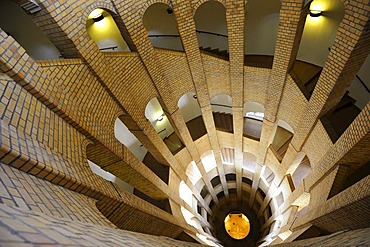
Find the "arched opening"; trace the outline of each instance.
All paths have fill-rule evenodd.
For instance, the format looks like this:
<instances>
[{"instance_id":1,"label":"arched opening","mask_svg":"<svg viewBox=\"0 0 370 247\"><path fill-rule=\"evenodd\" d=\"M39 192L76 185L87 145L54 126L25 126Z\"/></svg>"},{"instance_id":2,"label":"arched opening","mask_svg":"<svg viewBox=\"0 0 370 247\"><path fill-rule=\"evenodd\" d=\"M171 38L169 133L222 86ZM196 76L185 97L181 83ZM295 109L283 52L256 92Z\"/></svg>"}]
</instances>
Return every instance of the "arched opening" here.
<instances>
[{"instance_id":1,"label":"arched opening","mask_svg":"<svg viewBox=\"0 0 370 247\"><path fill-rule=\"evenodd\" d=\"M197 33L198 42L201 51L205 53L225 60L229 60L228 47L227 25L226 18L226 10L224 6L220 3L216 1L207 1L200 6L196 11L194 17Z\"/></svg>"},{"instance_id":2,"label":"arched opening","mask_svg":"<svg viewBox=\"0 0 370 247\"><path fill-rule=\"evenodd\" d=\"M134 193L134 187L131 185L118 178L114 175L104 170L96 164L93 162L89 160L87 160L90 168L94 173L101 177L118 185L126 191L132 194Z\"/></svg>"},{"instance_id":3,"label":"arched opening","mask_svg":"<svg viewBox=\"0 0 370 247\"><path fill-rule=\"evenodd\" d=\"M344 7L340 0L314 0L310 6L310 10L318 10L322 11L322 15L318 17L312 17L308 14L307 16L301 40L296 59L289 73L292 77L307 99L309 100L320 76L321 72L329 53L331 47L334 42L338 28L344 16Z\"/></svg>"},{"instance_id":4,"label":"arched opening","mask_svg":"<svg viewBox=\"0 0 370 247\"><path fill-rule=\"evenodd\" d=\"M288 123L282 120L279 120L275 135L272 144L270 145L271 149L275 155L279 162L281 162L282 161L291 141L293 137L294 130L293 129Z\"/></svg>"},{"instance_id":5,"label":"arched opening","mask_svg":"<svg viewBox=\"0 0 370 247\"><path fill-rule=\"evenodd\" d=\"M367 58L362 65L358 73L354 79L351 83L346 89L346 91L341 100L327 113L320 119L333 143L335 143L350 125L353 121L364 108L370 100L370 70L367 68L370 68L370 57L369 54Z\"/></svg>"},{"instance_id":6,"label":"arched opening","mask_svg":"<svg viewBox=\"0 0 370 247\"><path fill-rule=\"evenodd\" d=\"M179 194L181 199L187 204L191 207L193 207L193 194L189 187L186 185L184 181L181 181L179 187Z\"/></svg>"},{"instance_id":7,"label":"arched opening","mask_svg":"<svg viewBox=\"0 0 370 247\"><path fill-rule=\"evenodd\" d=\"M249 66L267 68L272 68L273 56L275 48L279 22L279 16L281 4L281 1L275 0L248 0L245 6L245 65Z\"/></svg>"},{"instance_id":8,"label":"arched opening","mask_svg":"<svg viewBox=\"0 0 370 247\"><path fill-rule=\"evenodd\" d=\"M173 12L168 11L170 7L169 5L162 3L155 3L148 8L145 12L143 18L143 23L148 33L148 35L153 47L174 50L183 51L183 46L179 34L175 17Z\"/></svg>"},{"instance_id":9,"label":"arched opening","mask_svg":"<svg viewBox=\"0 0 370 247\"><path fill-rule=\"evenodd\" d=\"M193 160L188 166L186 170L186 174L189 179L194 186L199 180L202 176L195 162Z\"/></svg>"},{"instance_id":10,"label":"arched opening","mask_svg":"<svg viewBox=\"0 0 370 247\"><path fill-rule=\"evenodd\" d=\"M171 208L168 199L162 200L158 200L154 199L138 189L134 186L130 184L130 178L120 171L121 167L126 165L124 161L113 153L107 148L103 145L99 143L89 144L86 149L86 154L89 165L93 172L106 179L109 181L115 182L129 192L164 211L171 213Z\"/></svg>"},{"instance_id":11,"label":"arched opening","mask_svg":"<svg viewBox=\"0 0 370 247\"><path fill-rule=\"evenodd\" d=\"M153 99L149 101L145 109L145 115L147 119L148 119L155 130L164 142L171 152L173 154L175 154L181 150L184 146L179 138L175 132L173 127L166 113L163 109L157 98L153 98Z\"/></svg>"},{"instance_id":12,"label":"arched opening","mask_svg":"<svg viewBox=\"0 0 370 247\"><path fill-rule=\"evenodd\" d=\"M0 13L1 19L0 24L0 28L13 38L26 50L27 54L35 60L56 59L62 57L59 51L39 27L35 25L33 21L31 16L26 14L22 7L14 1L6 0L2 0L0 3Z\"/></svg>"},{"instance_id":13,"label":"arched opening","mask_svg":"<svg viewBox=\"0 0 370 247\"><path fill-rule=\"evenodd\" d=\"M229 96L225 94L215 95L211 100L211 105L216 129L227 132L232 133L233 133L233 127L232 106L232 98Z\"/></svg>"},{"instance_id":14,"label":"arched opening","mask_svg":"<svg viewBox=\"0 0 370 247\"><path fill-rule=\"evenodd\" d=\"M264 183L266 187L262 186L261 187L264 191L268 191L268 189L271 185L275 177L275 176L274 172L269 168L270 167L264 166L265 168L262 174L261 178Z\"/></svg>"},{"instance_id":15,"label":"arched opening","mask_svg":"<svg viewBox=\"0 0 370 247\"><path fill-rule=\"evenodd\" d=\"M119 29L111 14L105 10L101 9L94 9L89 15L86 24L87 31L90 36L98 46L100 51L105 52L129 52L130 50L127 44L123 38Z\"/></svg>"},{"instance_id":16,"label":"arched opening","mask_svg":"<svg viewBox=\"0 0 370 247\"><path fill-rule=\"evenodd\" d=\"M264 114L265 109L264 109L263 105L260 104L256 102L247 102L244 104L243 111L244 120L243 129L243 136L259 141L261 135L263 122Z\"/></svg>"},{"instance_id":17,"label":"arched opening","mask_svg":"<svg viewBox=\"0 0 370 247\"><path fill-rule=\"evenodd\" d=\"M115 137L124 145L128 148L130 152L134 154L137 159L141 161L165 183L168 184L169 174L169 167L162 164L157 161L140 142L119 118L117 118L114 128L115 133Z\"/></svg>"},{"instance_id":18,"label":"arched opening","mask_svg":"<svg viewBox=\"0 0 370 247\"><path fill-rule=\"evenodd\" d=\"M255 170L257 166L256 160L257 160L256 156L253 155L253 154L246 152L244 152L243 155L243 162L242 166L243 172L243 177L245 177L251 179L252 179L255 172Z\"/></svg>"},{"instance_id":19,"label":"arched opening","mask_svg":"<svg viewBox=\"0 0 370 247\"><path fill-rule=\"evenodd\" d=\"M190 93L185 94L180 98L178 102L178 106L180 110L180 112L186 124L191 136L193 141L194 141L201 137L207 133L204 122L202 116L201 110L195 93L190 92Z\"/></svg>"},{"instance_id":20,"label":"arched opening","mask_svg":"<svg viewBox=\"0 0 370 247\"><path fill-rule=\"evenodd\" d=\"M227 165L232 165L232 167L235 163L235 155L234 148L226 147L225 148L221 148L221 152L222 164Z\"/></svg>"},{"instance_id":21,"label":"arched opening","mask_svg":"<svg viewBox=\"0 0 370 247\"><path fill-rule=\"evenodd\" d=\"M296 188L302 183L304 178L311 172L311 164L306 154L302 160L294 172L293 171L292 177L293 183L295 188Z\"/></svg>"},{"instance_id":22,"label":"arched opening","mask_svg":"<svg viewBox=\"0 0 370 247\"><path fill-rule=\"evenodd\" d=\"M216 161L212 150L209 151L204 153L200 156L202 163L206 173L210 172L212 170L217 167Z\"/></svg>"}]
</instances>

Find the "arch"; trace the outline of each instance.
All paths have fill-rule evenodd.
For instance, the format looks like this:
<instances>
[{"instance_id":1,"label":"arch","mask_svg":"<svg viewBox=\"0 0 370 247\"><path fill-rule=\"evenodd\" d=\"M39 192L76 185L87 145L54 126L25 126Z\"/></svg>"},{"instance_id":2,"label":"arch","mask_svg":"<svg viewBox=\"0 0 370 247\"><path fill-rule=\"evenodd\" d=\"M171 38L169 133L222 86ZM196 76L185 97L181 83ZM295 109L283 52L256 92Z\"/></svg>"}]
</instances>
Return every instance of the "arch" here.
<instances>
[{"instance_id":1,"label":"arch","mask_svg":"<svg viewBox=\"0 0 370 247\"><path fill-rule=\"evenodd\" d=\"M224 5L220 2L216 1L208 1L201 4L196 10L194 16L194 20L197 32L198 43L200 47L209 48L208 52L212 54L219 55L219 51L228 51L228 46L226 14L226 9ZM216 35L214 34L222 34L220 35Z\"/></svg>"},{"instance_id":2,"label":"arch","mask_svg":"<svg viewBox=\"0 0 370 247\"><path fill-rule=\"evenodd\" d=\"M292 174L292 178L295 188L296 188L302 183L304 178L312 171L311 164L307 155L306 154L295 170Z\"/></svg>"},{"instance_id":3,"label":"arch","mask_svg":"<svg viewBox=\"0 0 370 247\"><path fill-rule=\"evenodd\" d=\"M265 109L263 105L259 103L255 102L246 102L243 107L243 117L244 115L243 124L243 136L259 141L261 136L264 114Z\"/></svg>"},{"instance_id":4,"label":"arch","mask_svg":"<svg viewBox=\"0 0 370 247\"><path fill-rule=\"evenodd\" d=\"M289 72L295 82L307 100L309 100L315 88L327 59L329 56L330 50L336 39L338 29L339 29L345 15L345 7L341 0L316 0L310 3L310 10L319 10L323 13L318 17L312 17L308 14L307 16L301 37L295 60L292 65ZM351 21L353 21L353 17L351 13Z\"/></svg>"},{"instance_id":5,"label":"arch","mask_svg":"<svg viewBox=\"0 0 370 247\"><path fill-rule=\"evenodd\" d=\"M201 158L202 163L206 172L207 173L208 173L212 170L217 167L217 164L214 156L213 149L202 154L200 158Z\"/></svg>"},{"instance_id":6,"label":"arch","mask_svg":"<svg viewBox=\"0 0 370 247\"><path fill-rule=\"evenodd\" d=\"M166 49L172 50L183 51L183 47L182 42L180 38L178 29L176 21L174 14L168 13L168 9L172 9L169 5L162 3L154 3L148 7L144 13L143 18L143 24L147 32L153 47L161 48Z\"/></svg>"},{"instance_id":7,"label":"arch","mask_svg":"<svg viewBox=\"0 0 370 247\"><path fill-rule=\"evenodd\" d=\"M329 52L328 48L330 48L334 42L338 28L343 19L345 12L345 7L341 0L316 0L310 4L310 10L321 10L323 14L319 17L313 17L307 16L306 22L304 27L302 36L297 55L297 60L306 62L323 67L324 64L328 56Z\"/></svg>"},{"instance_id":8,"label":"arch","mask_svg":"<svg viewBox=\"0 0 370 247\"><path fill-rule=\"evenodd\" d=\"M280 163L283 159L287 151L291 141L293 137L294 129L286 122L282 120L280 120L279 119L277 128L275 133L274 138L270 146L274 154Z\"/></svg>"},{"instance_id":9,"label":"arch","mask_svg":"<svg viewBox=\"0 0 370 247\"><path fill-rule=\"evenodd\" d=\"M168 0L149 0L145 1L142 1L140 7L141 8L135 9L137 14L140 18L140 20L143 20L145 12L146 12L148 8L155 4L157 4L161 3L166 5L168 4Z\"/></svg>"},{"instance_id":10,"label":"arch","mask_svg":"<svg viewBox=\"0 0 370 247\"><path fill-rule=\"evenodd\" d=\"M222 112L231 114L232 112L232 99L229 95L225 94L220 94L213 96L210 102L211 102L212 111L215 112Z\"/></svg>"},{"instance_id":11,"label":"arch","mask_svg":"<svg viewBox=\"0 0 370 247\"><path fill-rule=\"evenodd\" d=\"M281 1L275 0L248 0L245 6L245 46L246 61L252 65L253 65L253 55L261 55L273 57L274 53L279 23L279 17L281 5Z\"/></svg>"},{"instance_id":12,"label":"arch","mask_svg":"<svg viewBox=\"0 0 370 247\"><path fill-rule=\"evenodd\" d=\"M103 53L108 51L113 52L127 52L131 50L122 36L122 32L118 27L112 15L116 14L115 12L109 9L109 4L101 5L108 8L96 8L90 12L85 20L86 20L85 24L87 32L92 39ZM94 6L90 6L89 10L90 9ZM97 18L93 19L98 16L98 21Z\"/></svg>"},{"instance_id":13,"label":"arch","mask_svg":"<svg viewBox=\"0 0 370 247\"><path fill-rule=\"evenodd\" d=\"M244 102L243 111L243 116L257 119L262 120L264 116L265 108L263 105L257 102L254 102L250 101L245 103Z\"/></svg>"},{"instance_id":14,"label":"arch","mask_svg":"<svg viewBox=\"0 0 370 247\"><path fill-rule=\"evenodd\" d=\"M173 155L181 150L184 146L182 142L176 133L174 127L173 127L167 114L163 109L160 103L156 97L152 98L146 106L145 111L145 116L149 121L155 130L164 142Z\"/></svg>"},{"instance_id":15,"label":"arch","mask_svg":"<svg viewBox=\"0 0 370 247\"><path fill-rule=\"evenodd\" d=\"M156 97L152 99L151 99L146 106L145 111L145 117L149 120L151 124L154 128L160 135L162 139L169 136L174 130L169 120L168 119L166 114L157 98Z\"/></svg>"},{"instance_id":16,"label":"arch","mask_svg":"<svg viewBox=\"0 0 370 247\"><path fill-rule=\"evenodd\" d=\"M184 94L178 101L178 106L180 110L180 112L186 124L190 134L193 140L194 141L198 139L207 133L205 125L202 116L202 114L196 94L192 92L191 92Z\"/></svg>"},{"instance_id":17,"label":"arch","mask_svg":"<svg viewBox=\"0 0 370 247\"><path fill-rule=\"evenodd\" d=\"M264 170L261 177L268 186L270 186L271 185L273 180L274 180L275 176L274 172L267 166L264 166Z\"/></svg>"},{"instance_id":18,"label":"arch","mask_svg":"<svg viewBox=\"0 0 370 247\"><path fill-rule=\"evenodd\" d=\"M178 106L183 117L185 122L187 122L197 117L202 115L202 113L197 99L197 95L193 92L189 92L181 96L181 97L178 101Z\"/></svg>"},{"instance_id":19,"label":"arch","mask_svg":"<svg viewBox=\"0 0 370 247\"><path fill-rule=\"evenodd\" d=\"M194 16L199 7L207 2L212 1L216 1L220 3L226 8L226 0L198 0L200 1L196 1L193 5L193 8Z\"/></svg>"},{"instance_id":20,"label":"arch","mask_svg":"<svg viewBox=\"0 0 370 247\"><path fill-rule=\"evenodd\" d=\"M283 120L279 119L278 122L278 126L288 131L292 134L294 134L294 130L292 126L290 124Z\"/></svg>"},{"instance_id":21,"label":"arch","mask_svg":"<svg viewBox=\"0 0 370 247\"><path fill-rule=\"evenodd\" d=\"M117 118L114 125L114 133L117 140L118 140L124 145L142 162L147 152L147 150L140 142L131 132L123 122L118 118Z\"/></svg>"},{"instance_id":22,"label":"arch","mask_svg":"<svg viewBox=\"0 0 370 247\"><path fill-rule=\"evenodd\" d=\"M222 183L221 182L219 175L218 175L216 176L211 179L211 183L213 187L214 188L215 188Z\"/></svg>"},{"instance_id":23,"label":"arch","mask_svg":"<svg viewBox=\"0 0 370 247\"><path fill-rule=\"evenodd\" d=\"M191 161L189 165L188 165L186 170L186 174L193 185L194 185L200 180L202 176L195 162L193 161Z\"/></svg>"}]
</instances>

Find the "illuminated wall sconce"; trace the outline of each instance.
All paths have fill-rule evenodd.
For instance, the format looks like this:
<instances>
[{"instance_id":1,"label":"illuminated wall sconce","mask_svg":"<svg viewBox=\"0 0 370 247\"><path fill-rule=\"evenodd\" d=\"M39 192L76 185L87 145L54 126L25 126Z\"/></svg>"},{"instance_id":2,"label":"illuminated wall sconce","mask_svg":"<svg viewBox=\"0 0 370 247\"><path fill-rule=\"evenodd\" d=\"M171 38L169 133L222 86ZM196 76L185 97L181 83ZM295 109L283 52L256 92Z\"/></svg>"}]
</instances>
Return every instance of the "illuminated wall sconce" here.
<instances>
[{"instance_id":1,"label":"illuminated wall sconce","mask_svg":"<svg viewBox=\"0 0 370 247\"><path fill-rule=\"evenodd\" d=\"M312 17L318 17L322 15L322 11L320 10L310 10L309 16L310 15Z\"/></svg>"},{"instance_id":2,"label":"illuminated wall sconce","mask_svg":"<svg viewBox=\"0 0 370 247\"><path fill-rule=\"evenodd\" d=\"M99 14L93 17L94 22L98 22L104 19L104 15L103 17L102 13Z\"/></svg>"},{"instance_id":3,"label":"illuminated wall sconce","mask_svg":"<svg viewBox=\"0 0 370 247\"><path fill-rule=\"evenodd\" d=\"M163 114L159 116L157 120L159 122L163 120L164 118L164 114Z\"/></svg>"}]
</instances>

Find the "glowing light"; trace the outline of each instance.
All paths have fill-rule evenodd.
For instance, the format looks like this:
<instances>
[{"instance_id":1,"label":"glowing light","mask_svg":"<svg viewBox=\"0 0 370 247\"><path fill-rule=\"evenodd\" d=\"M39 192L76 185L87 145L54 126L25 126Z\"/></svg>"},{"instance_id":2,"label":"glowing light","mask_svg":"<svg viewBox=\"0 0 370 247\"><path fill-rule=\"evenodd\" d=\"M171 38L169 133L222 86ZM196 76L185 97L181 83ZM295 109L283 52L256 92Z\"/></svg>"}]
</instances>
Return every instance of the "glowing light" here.
<instances>
[{"instance_id":1,"label":"glowing light","mask_svg":"<svg viewBox=\"0 0 370 247\"><path fill-rule=\"evenodd\" d=\"M249 234L250 230L250 224L248 218L243 214L239 212L235 212L227 215L224 221L224 224L226 231L232 238L237 239L243 239Z\"/></svg>"},{"instance_id":2,"label":"glowing light","mask_svg":"<svg viewBox=\"0 0 370 247\"><path fill-rule=\"evenodd\" d=\"M88 18L90 19L94 19L99 17L102 16L103 10L101 9L97 9L93 10L90 14Z\"/></svg>"},{"instance_id":3,"label":"glowing light","mask_svg":"<svg viewBox=\"0 0 370 247\"><path fill-rule=\"evenodd\" d=\"M313 17L320 17L322 15L322 11L320 10L310 10L310 16Z\"/></svg>"}]
</instances>

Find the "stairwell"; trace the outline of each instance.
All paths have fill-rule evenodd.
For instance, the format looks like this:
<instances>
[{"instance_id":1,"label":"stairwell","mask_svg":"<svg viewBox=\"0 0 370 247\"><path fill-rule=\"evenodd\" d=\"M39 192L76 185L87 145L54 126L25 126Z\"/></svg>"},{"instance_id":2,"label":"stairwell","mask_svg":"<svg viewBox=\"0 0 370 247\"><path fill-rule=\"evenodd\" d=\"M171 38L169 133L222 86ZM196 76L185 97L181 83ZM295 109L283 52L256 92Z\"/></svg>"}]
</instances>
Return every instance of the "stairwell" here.
<instances>
[{"instance_id":1,"label":"stairwell","mask_svg":"<svg viewBox=\"0 0 370 247\"><path fill-rule=\"evenodd\" d=\"M293 66L289 72L289 73L306 98L308 100L309 100L313 92L322 71L322 68L318 66L305 62L297 60L296 60L293 65Z\"/></svg>"},{"instance_id":2,"label":"stairwell","mask_svg":"<svg viewBox=\"0 0 370 247\"><path fill-rule=\"evenodd\" d=\"M263 121L261 120L256 119L252 118L244 117L243 128L243 136L250 138L259 142L261 134L262 130Z\"/></svg>"},{"instance_id":3,"label":"stairwell","mask_svg":"<svg viewBox=\"0 0 370 247\"><path fill-rule=\"evenodd\" d=\"M164 142L171 152L174 155L180 151L184 146L184 145L178 137L174 131L172 134L167 137L163 139Z\"/></svg>"},{"instance_id":4,"label":"stairwell","mask_svg":"<svg viewBox=\"0 0 370 247\"><path fill-rule=\"evenodd\" d=\"M341 100L333 109L333 110L328 113L321 118L322 123L333 143L335 143L361 111L355 104L356 100L349 96L349 92L347 91Z\"/></svg>"},{"instance_id":5,"label":"stairwell","mask_svg":"<svg viewBox=\"0 0 370 247\"><path fill-rule=\"evenodd\" d=\"M271 145L270 146L272 151L275 155L279 162L281 162L286 152L293 137L293 134L290 132L279 126L278 125L274 139Z\"/></svg>"},{"instance_id":6,"label":"stairwell","mask_svg":"<svg viewBox=\"0 0 370 247\"><path fill-rule=\"evenodd\" d=\"M213 112L213 116L215 124L216 129L222 131L228 132L229 133L233 133L233 118L232 114L221 112Z\"/></svg>"}]
</instances>

